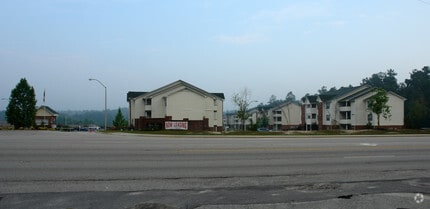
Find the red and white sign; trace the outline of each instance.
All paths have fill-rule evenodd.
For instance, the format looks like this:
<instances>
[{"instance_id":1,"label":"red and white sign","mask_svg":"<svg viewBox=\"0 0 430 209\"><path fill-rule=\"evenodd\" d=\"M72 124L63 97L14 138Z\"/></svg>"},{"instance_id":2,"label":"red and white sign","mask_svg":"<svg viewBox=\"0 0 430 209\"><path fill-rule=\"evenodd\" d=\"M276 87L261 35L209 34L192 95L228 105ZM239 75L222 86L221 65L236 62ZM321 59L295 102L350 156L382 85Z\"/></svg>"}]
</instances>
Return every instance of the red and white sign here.
<instances>
[{"instance_id":1,"label":"red and white sign","mask_svg":"<svg viewBox=\"0 0 430 209\"><path fill-rule=\"evenodd\" d=\"M188 122L180 121L166 121L165 124L165 129L168 130L188 130Z\"/></svg>"}]
</instances>

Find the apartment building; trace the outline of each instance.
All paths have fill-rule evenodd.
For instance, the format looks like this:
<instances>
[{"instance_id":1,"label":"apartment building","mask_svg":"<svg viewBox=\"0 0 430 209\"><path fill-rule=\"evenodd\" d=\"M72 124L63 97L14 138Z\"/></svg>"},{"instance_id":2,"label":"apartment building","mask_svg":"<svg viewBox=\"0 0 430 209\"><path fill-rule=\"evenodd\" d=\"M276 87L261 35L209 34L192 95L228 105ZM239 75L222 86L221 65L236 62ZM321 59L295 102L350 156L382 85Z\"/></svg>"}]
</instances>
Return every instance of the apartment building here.
<instances>
[{"instance_id":1,"label":"apartment building","mask_svg":"<svg viewBox=\"0 0 430 209\"><path fill-rule=\"evenodd\" d=\"M222 131L223 127L223 103L225 98L223 93L210 93L205 91L182 80L177 81L148 92L141 92L131 91L127 93L127 100L129 104L129 115L131 127L141 130L168 129L201 130Z\"/></svg>"},{"instance_id":2,"label":"apartment building","mask_svg":"<svg viewBox=\"0 0 430 209\"><path fill-rule=\"evenodd\" d=\"M374 89L376 88L366 85L355 87L343 87L337 90L314 96L305 96L302 100L302 125L307 130L324 130L338 128L347 129L363 129L377 124L377 116L368 107L368 100L375 94ZM404 125L404 106L405 98L393 92L387 92L388 99L388 106L390 106L392 116L386 119L382 117L380 119L380 125L384 128L402 128Z\"/></svg>"}]
</instances>

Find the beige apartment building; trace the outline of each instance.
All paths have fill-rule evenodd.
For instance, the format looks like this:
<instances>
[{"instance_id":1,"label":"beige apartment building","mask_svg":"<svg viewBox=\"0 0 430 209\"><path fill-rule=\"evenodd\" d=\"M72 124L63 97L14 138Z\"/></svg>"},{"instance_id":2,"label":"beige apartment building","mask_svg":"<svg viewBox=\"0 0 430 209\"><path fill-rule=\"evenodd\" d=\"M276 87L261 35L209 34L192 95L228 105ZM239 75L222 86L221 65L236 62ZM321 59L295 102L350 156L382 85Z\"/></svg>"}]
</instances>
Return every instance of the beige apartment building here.
<instances>
[{"instance_id":1,"label":"beige apartment building","mask_svg":"<svg viewBox=\"0 0 430 209\"><path fill-rule=\"evenodd\" d=\"M223 93L210 93L181 80L177 81L169 84L149 92L137 92L131 91L127 93L127 100L129 104L129 111L130 125L136 129L141 130L170 129L195 130L223 131L223 103L225 98Z\"/></svg>"},{"instance_id":2,"label":"beige apartment building","mask_svg":"<svg viewBox=\"0 0 430 209\"><path fill-rule=\"evenodd\" d=\"M338 90L314 96L305 96L302 100L302 123L306 130L323 130L336 128L349 129L363 129L368 127L368 125L377 125L377 115L368 109L368 99L375 94L374 89L376 88L366 85L362 86L354 87L343 87ZM402 128L404 125L404 106L405 98L393 92L386 92L389 99L387 105L390 106L392 116L386 119L382 117L380 119L380 125L384 128Z\"/></svg>"}]
</instances>

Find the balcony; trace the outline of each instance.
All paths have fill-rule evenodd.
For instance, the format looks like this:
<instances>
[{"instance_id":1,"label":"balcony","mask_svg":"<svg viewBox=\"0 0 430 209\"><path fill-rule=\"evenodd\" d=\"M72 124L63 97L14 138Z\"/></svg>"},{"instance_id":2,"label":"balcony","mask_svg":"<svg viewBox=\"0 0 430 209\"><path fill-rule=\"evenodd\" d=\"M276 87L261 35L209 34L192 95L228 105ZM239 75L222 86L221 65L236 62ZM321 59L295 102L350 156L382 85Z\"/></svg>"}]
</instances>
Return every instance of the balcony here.
<instances>
[{"instance_id":1,"label":"balcony","mask_svg":"<svg viewBox=\"0 0 430 209\"><path fill-rule=\"evenodd\" d=\"M344 112L351 111L352 110L351 106L341 106L340 108L339 106L339 111Z\"/></svg>"},{"instance_id":2,"label":"balcony","mask_svg":"<svg viewBox=\"0 0 430 209\"><path fill-rule=\"evenodd\" d=\"M341 124L351 124L351 119L340 119L339 122Z\"/></svg>"}]
</instances>

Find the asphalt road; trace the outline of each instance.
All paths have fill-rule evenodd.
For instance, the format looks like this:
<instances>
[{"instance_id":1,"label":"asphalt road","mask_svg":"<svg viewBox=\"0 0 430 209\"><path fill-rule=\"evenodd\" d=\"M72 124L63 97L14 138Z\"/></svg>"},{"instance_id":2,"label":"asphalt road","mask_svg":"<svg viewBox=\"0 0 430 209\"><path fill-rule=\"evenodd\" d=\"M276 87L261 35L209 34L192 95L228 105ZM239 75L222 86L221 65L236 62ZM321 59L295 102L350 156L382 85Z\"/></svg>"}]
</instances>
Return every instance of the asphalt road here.
<instances>
[{"instance_id":1,"label":"asphalt road","mask_svg":"<svg viewBox=\"0 0 430 209\"><path fill-rule=\"evenodd\" d=\"M293 138L254 138L172 137L129 135L109 135L96 133L33 131L0 131L0 208L71 208L75 209L92 208L139 208L138 204L150 203L170 206L174 208L198 208L202 209L231 208L430 208L430 136L355 137Z\"/></svg>"}]
</instances>

